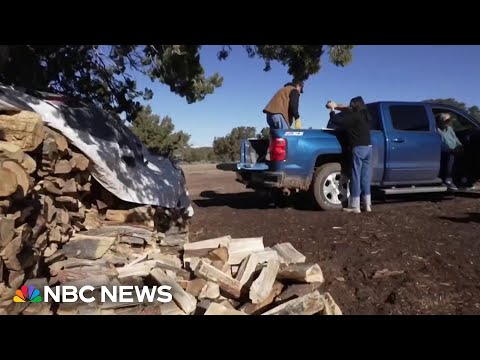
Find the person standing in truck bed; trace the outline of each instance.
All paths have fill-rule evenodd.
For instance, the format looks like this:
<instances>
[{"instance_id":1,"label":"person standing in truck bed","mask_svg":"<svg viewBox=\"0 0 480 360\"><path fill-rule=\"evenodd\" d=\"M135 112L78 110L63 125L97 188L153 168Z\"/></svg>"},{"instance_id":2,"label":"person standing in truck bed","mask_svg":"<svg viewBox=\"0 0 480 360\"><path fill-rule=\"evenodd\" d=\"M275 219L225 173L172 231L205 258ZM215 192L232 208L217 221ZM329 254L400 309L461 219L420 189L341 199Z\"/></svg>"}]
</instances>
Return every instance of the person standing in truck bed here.
<instances>
[{"instance_id":1,"label":"person standing in truck bed","mask_svg":"<svg viewBox=\"0 0 480 360\"><path fill-rule=\"evenodd\" d=\"M303 91L304 83L301 81L295 81L286 84L281 89L277 91L270 101L266 106L263 111L266 115L267 122L270 128L275 129L287 129L293 126L300 129L299 101L300 95Z\"/></svg>"},{"instance_id":2,"label":"person standing in truck bed","mask_svg":"<svg viewBox=\"0 0 480 360\"><path fill-rule=\"evenodd\" d=\"M359 96L351 99L349 107L347 108L338 105L332 101L326 104L330 111L330 122L333 124L346 131L349 150L352 152L352 168L350 186L349 206L343 210L349 212L360 213L360 197L362 193L365 211L370 212L371 208L372 148L370 133L370 115L364 102L362 97ZM343 112L342 117L335 113L335 108Z\"/></svg>"}]
</instances>

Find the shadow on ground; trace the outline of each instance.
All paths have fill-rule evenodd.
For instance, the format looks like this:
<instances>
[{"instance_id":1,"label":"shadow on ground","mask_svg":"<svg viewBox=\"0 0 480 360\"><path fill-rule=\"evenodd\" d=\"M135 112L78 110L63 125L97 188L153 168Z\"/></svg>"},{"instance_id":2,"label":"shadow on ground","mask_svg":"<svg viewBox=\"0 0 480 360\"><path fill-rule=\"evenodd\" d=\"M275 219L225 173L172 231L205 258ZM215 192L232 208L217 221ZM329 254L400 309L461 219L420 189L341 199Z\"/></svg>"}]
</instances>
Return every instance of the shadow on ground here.
<instances>
[{"instance_id":1,"label":"shadow on ground","mask_svg":"<svg viewBox=\"0 0 480 360\"><path fill-rule=\"evenodd\" d=\"M472 223L470 222L476 223L480 223L480 213L469 213L465 215L467 216L461 217L447 217L445 216L439 217L440 219L459 223Z\"/></svg>"},{"instance_id":2,"label":"shadow on ground","mask_svg":"<svg viewBox=\"0 0 480 360\"><path fill-rule=\"evenodd\" d=\"M283 198L275 204L272 199L257 192L221 193L211 190L200 192L200 198L193 201L199 207L203 208L224 206L235 209L258 209L281 208L292 208L297 210L310 211L319 211L319 207L315 204L313 196L308 193L302 193ZM409 194L407 195L394 195L385 197L379 196L374 196L373 201L373 205L400 203L406 205L416 202L432 202L434 203L452 200L454 196L433 194Z\"/></svg>"},{"instance_id":3,"label":"shadow on ground","mask_svg":"<svg viewBox=\"0 0 480 360\"><path fill-rule=\"evenodd\" d=\"M210 190L208 191L203 191L200 195L203 199L194 200L194 203L199 207L213 207L226 206L235 209L258 209L281 208L293 208L299 210L305 210L316 211L317 209L308 195L304 194L283 198L275 204L270 197L254 192L226 193L218 193Z\"/></svg>"}]
</instances>

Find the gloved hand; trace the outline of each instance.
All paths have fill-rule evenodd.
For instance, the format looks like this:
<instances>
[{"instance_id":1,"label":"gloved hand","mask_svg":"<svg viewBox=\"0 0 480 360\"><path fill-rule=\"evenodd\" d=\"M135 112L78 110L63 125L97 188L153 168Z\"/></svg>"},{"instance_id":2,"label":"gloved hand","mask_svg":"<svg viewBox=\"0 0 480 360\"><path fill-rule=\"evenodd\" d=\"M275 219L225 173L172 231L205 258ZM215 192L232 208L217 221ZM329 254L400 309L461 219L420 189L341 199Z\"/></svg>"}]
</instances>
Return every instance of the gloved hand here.
<instances>
[{"instance_id":1,"label":"gloved hand","mask_svg":"<svg viewBox=\"0 0 480 360\"><path fill-rule=\"evenodd\" d=\"M295 120L295 128L297 129L301 129L301 119L299 118Z\"/></svg>"}]
</instances>

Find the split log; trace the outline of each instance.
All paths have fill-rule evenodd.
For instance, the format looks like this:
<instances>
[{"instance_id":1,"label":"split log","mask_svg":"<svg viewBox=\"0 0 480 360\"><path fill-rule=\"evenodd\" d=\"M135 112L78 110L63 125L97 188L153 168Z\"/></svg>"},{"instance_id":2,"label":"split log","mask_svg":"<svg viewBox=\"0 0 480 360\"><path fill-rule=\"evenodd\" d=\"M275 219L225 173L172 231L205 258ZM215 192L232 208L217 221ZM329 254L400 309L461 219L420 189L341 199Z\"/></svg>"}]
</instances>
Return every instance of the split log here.
<instances>
[{"instance_id":1,"label":"split log","mask_svg":"<svg viewBox=\"0 0 480 360\"><path fill-rule=\"evenodd\" d=\"M231 310L236 310L234 306L233 306L229 300L224 300L218 303L221 305L222 305L227 308ZM244 312L243 309L242 311Z\"/></svg>"},{"instance_id":2,"label":"split log","mask_svg":"<svg viewBox=\"0 0 480 360\"><path fill-rule=\"evenodd\" d=\"M240 311L230 309L225 306L218 303L212 302L209 306L204 314L205 315L246 315L246 314Z\"/></svg>"},{"instance_id":3,"label":"split log","mask_svg":"<svg viewBox=\"0 0 480 360\"><path fill-rule=\"evenodd\" d=\"M59 196L55 198L55 204L57 208L64 208L68 211L70 211L74 212L79 210L79 206L81 206L81 204L76 198L69 196Z\"/></svg>"},{"instance_id":4,"label":"split log","mask_svg":"<svg viewBox=\"0 0 480 360\"><path fill-rule=\"evenodd\" d=\"M118 268L118 278L123 278L127 277L136 276L145 277L149 275L151 270L153 269L156 263L156 261L152 260L150 261L146 261L139 263L136 264L132 266L126 266L122 268Z\"/></svg>"},{"instance_id":5,"label":"split log","mask_svg":"<svg viewBox=\"0 0 480 360\"><path fill-rule=\"evenodd\" d=\"M42 151L43 157L49 159L53 161L57 160L58 156L58 151L57 146L54 140L55 139L48 138L43 141Z\"/></svg>"},{"instance_id":6,"label":"split log","mask_svg":"<svg viewBox=\"0 0 480 360\"><path fill-rule=\"evenodd\" d=\"M259 264L273 260L279 260L278 255L275 251L271 250L267 250L258 252L252 254L243 260L237 273L236 278L243 285L247 284L256 270Z\"/></svg>"},{"instance_id":7,"label":"split log","mask_svg":"<svg viewBox=\"0 0 480 360\"><path fill-rule=\"evenodd\" d=\"M85 266L90 266L99 268L102 267L106 267L107 263L108 262L104 259L94 260L81 259L73 258L68 258L68 259L64 261L64 268L66 269Z\"/></svg>"},{"instance_id":8,"label":"split log","mask_svg":"<svg viewBox=\"0 0 480 360\"><path fill-rule=\"evenodd\" d=\"M177 284L175 280L166 275L166 273L160 269L156 268L151 271L150 275L160 284L172 287L171 292L174 300L177 304L185 313L189 314L195 311L197 302L195 298L184 290Z\"/></svg>"},{"instance_id":9,"label":"split log","mask_svg":"<svg viewBox=\"0 0 480 360\"><path fill-rule=\"evenodd\" d=\"M47 139L51 139L55 141L56 147L60 152L65 152L68 148L68 143L65 137L58 132L48 127L45 127L45 136Z\"/></svg>"},{"instance_id":10,"label":"split log","mask_svg":"<svg viewBox=\"0 0 480 360\"><path fill-rule=\"evenodd\" d=\"M141 238L130 236L121 236L119 240L120 243L124 243L132 245L138 245L142 246L145 245L145 240Z\"/></svg>"},{"instance_id":11,"label":"split log","mask_svg":"<svg viewBox=\"0 0 480 360\"><path fill-rule=\"evenodd\" d=\"M5 267L10 270L18 271L22 270L22 266L17 258L17 254L19 254L22 249L22 236L17 236L11 241L5 247L0 253L0 256L3 260Z\"/></svg>"},{"instance_id":12,"label":"split log","mask_svg":"<svg viewBox=\"0 0 480 360\"><path fill-rule=\"evenodd\" d=\"M22 151L21 147L15 144L3 141L0 141L0 153L2 153L9 158L18 162L30 175L36 170L37 164L33 158L26 154Z\"/></svg>"},{"instance_id":13,"label":"split log","mask_svg":"<svg viewBox=\"0 0 480 360\"><path fill-rule=\"evenodd\" d=\"M65 210L61 208L57 208L56 210L55 208L55 216L56 224L57 224L63 227L66 226L67 226L67 228L70 223L70 212L68 212Z\"/></svg>"},{"instance_id":14,"label":"split log","mask_svg":"<svg viewBox=\"0 0 480 360\"><path fill-rule=\"evenodd\" d=\"M66 255L79 258L86 259L94 260L102 257L115 241L115 238L105 238L101 239L95 238L86 238L79 240L71 240L64 245L63 250Z\"/></svg>"},{"instance_id":15,"label":"split log","mask_svg":"<svg viewBox=\"0 0 480 360\"><path fill-rule=\"evenodd\" d=\"M267 263L267 266L263 268L258 278L251 284L249 296L253 304L257 304L261 303L266 300L271 292L274 283L280 266L279 260L272 260Z\"/></svg>"},{"instance_id":16,"label":"split log","mask_svg":"<svg viewBox=\"0 0 480 360\"><path fill-rule=\"evenodd\" d=\"M55 262L63 260L66 256L64 251L63 249L58 251L57 251L52 254L44 259L45 264L49 265ZM50 245L55 245L56 248L57 246L57 244L52 244Z\"/></svg>"},{"instance_id":17,"label":"split log","mask_svg":"<svg viewBox=\"0 0 480 360\"><path fill-rule=\"evenodd\" d=\"M82 186L78 185L78 191L83 192L90 192L91 190L91 186L93 185L89 182L87 183Z\"/></svg>"},{"instance_id":18,"label":"split log","mask_svg":"<svg viewBox=\"0 0 480 360\"><path fill-rule=\"evenodd\" d=\"M169 266L173 268L182 269L182 263L180 259L176 256L174 255L158 253L153 253L155 254L149 254L148 257L149 260L156 260L157 262L158 263Z\"/></svg>"},{"instance_id":19,"label":"split log","mask_svg":"<svg viewBox=\"0 0 480 360\"><path fill-rule=\"evenodd\" d=\"M10 207L11 203L11 200L9 199L3 199L5 200L0 200L0 214L2 210L6 213Z\"/></svg>"},{"instance_id":20,"label":"split log","mask_svg":"<svg viewBox=\"0 0 480 360\"><path fill-rule=\"evenodd\" d=\"M189 281L186 288L186 291L195 297L199 296L202 290L207 283L207 280L200 278L196 278L196 279Z\"/></svg>"},{"instance_id":21,"label":"split log","mask_svg":"<svg viewBox=\"0 0 480 360\"><path fill-rule=\"evenodd\" d=\"M0 217L0 251L6 247L12 240L15 234L14 230L15 226L15 219L4 217Z\"/></svg>"},{"instance_id":22,"label":"split log","mask_svg":"<svg viewBox=\"0 0 480 360\"><path fill-rule=\"evenodd\" d=\"M43 198L44 209L43 210L44 216L46 219L47 223L51 223L56 212L56 209L53 205L54 200L51 196L47 195L46 194Z\"/></svg>"},{"instance_id":23,"label":"split log","mask_svg":"<svg viewBox=\"0 0 480 360\"><path fill-rule=\"evenodd\" d=\"M293 284L287 287L287 289L278 296L275 300L277 302L281 302L286 301L306 295L313 292L319 288L323 284L318 282L317 283L301 284Z\"/></svg>"},{"instance_id":24,"label":"split log","mask_svg":"<svg viewBox=\"0 0 480 360\"><path fill-rule=\"evenodd\" d=\"M242 260L252 253L264 250L263 237L259 237L255 238L246 238L232 239L227 245L229 258L227 263L231 265L236 265L240 264Z\"/></svg>"},{"instance_id":25,"label":"split log","mask_svg":"<svg viewBox=\"0 0 480 360\"><path fill-rule=\"evenodd\" d=\"M16 161L8 159L2 159L0 162L0 168L9 170L15 174L18 186L22 189L21 194L25 197L29 191L33 186L29 176L25 169L19 164ZM3 178L2 181L3 183Z\"/></svg>"},{"instance_id":26,"label":"split log","mask_svg":"<svg viewBox=\"0 0 480 360\"><path fill-rule=\"evenodd\" d=\"M104 274L99 274L97 275L73 281L66 282L61 285L68 286L73 286L77 288L78 289L85 286L91 286L95 288L96 289L100 288L104 286L108 286L110 285L110 281L108 276Z\"/></svg>"},{"instance_id":27,"label":"split log","mask_svg":"<svg viewBox=\"0 0 480 360\"><path fill-rule=\"evenodd\" d=\"M306 261L306 257L294 248L291 243L287 242L287 243L276 244L273 248L279 255L281 263L289 265L290 264L303 263Z\"/></svg>"},{"instance_id":28,"label":"split log","mask_svg":"<svg viewBox=\"0 0 480 360\"><path fill-rule=\"evenodd\" d=\"M43 181L42 185L44 189L50 193L57 195L61 195L63 194L61 189L56 186L52 181L48 180L43 180Z\"/></svg>"},{"instance_id":29,"label":"split log","mask_svg":"<svg viewBox=\"0 0 480 360\"><path fill-rule=\"evenodd\" d=\"M208 281L204 286L201 291L199 295L199 299L215 299L219 297L220 297L220 289L218 284Z\"/></svg>"},{"instance_id":30,"label":"split log","mask_svg":"<svg viewBox=\"0 0 480 360\"><path fill-rule=\"evenodd\" d=\"M210 251L209 255L211 255L209 257L212 261L219 260L225 263L229 262L228 261L228 249L224 246L222 246L214 250Z\"/></svg>"},{"instance_id":31,"label":"split log","mask_svg":"<svg viewBox=\"0 0 480 360\"><path fill-rule=\"evenodd\" d=\"M109 207L102 201L97 199L96 202L98 211L100 212L107 209Z\"/></svg>"},{"instance_id":32,"label":"split log","mask_svg":"<svg viewBox=\"0 0 480 360\"><path fill-rule=\"evenodd\" d=\"M41 250L42 252L45 248L47 244L48 240L48 236L46 232L42 233L44 234L39 235L35 242L35 248Z\"/></svg>"},{"instance_id":33,"label":"split log","mask_svg":"<svg viewBox=\"0 0 480 360\"><path fill-rule=\"evenodd\" d=\"M152 239L153 235L152 231L144 228L133 226L103 226L102 228L89 230L88 232L83 233L84 235L105 236L124 236L122 235L138 237L144 239L147 243Z\"/></svg>"},{"instance_id":34,"label":"split log","mask_svg":"<svg viewBox=\"0 0 480 360\"><path fill-rule=\"evenodd\" d=\"M173 302L165 303L160 305L160 314L163 315L186 315L184 311L183 311L177 306L175 302L171 301ZM147 310L141 313L144 314L149 314Z\"/></svg>"},{"instance_id":35,"label":"split log","mask_svg":"<svg viewBox=\"0 0 480 360\"><path fill-rule=\"evenodd\" d=\"M101 222L98 217L98 211L94 209L91 209L90 211L86 213L84 222L83 223L84 227L88 230L90 230L97 229L101 227Z\"/></svg>"},{"instance_id":36,"label":"split log","mask_svg":"<svg viewBox=\"0 0 480 360\"><path fill-rule=\"evenodd\" d=\"M15 193L17 189L18 185L17 177L16 177L15 173L8 169L4 168L0 168L0 177L3 181L0 181L0 197L6 197L11 195Z\"/></svg>"},{"instance_id":37,"label":"split log","mask_svg":"<svg viewBox=\"0 0 480 360\"><path fill-rule=\"evenodd\" d=\"M103 275L108 276L118 276L118 271L114 268L103 267L89 266L83 266L79 267L59 270L58 275L58 279L61 284L70 283L76 281Z\"/></svg>"},{"instance_id":38,"label":"split log","mask_svg":"<svg viewBox=\"0 0 480 360\"><path fill-rule=\"evenodd\" d=\"M71 171L72 173L72 167L69 161L67 160L60 160L56 162L54 169L54 174L69 174Z\"/></svg>"},{"instance_id":39,"label":"split log","mask_svg":"<svg viewBox=\"0 0 480 360\"><path fill-rule=\"evenodd\" d=\"M265 308L269 306L281 292L284 286L281 282L276 281L273 285L270 293L265 300L257 304L251 303L246 303L238 309L250 315L259 313L263 312Z\"/></svg>"},{"instance_id":40,"label":"split log","mask_svg":"<svg viewBox=\"0 0 480 360\"><path fill-rule=\"evenodd\" d=\"M204 279L218 284L220 288L228 294L236 298L240 298L242 288L242 284L238 281L207 263L202 259L195 270L195 275Z\"/></svg>"},{"instance_id":41,"label":"split log","mask_svg":"<svg viewBox=\"0 0 480 360\"><path fill-rule=\"evenodd\" d=\"M220 260L216 260L211 262L211 265L223 272L227 274L231 274L230 265Z\"/></svg>"},{"instance_id":42,"label":"split log","mask_svg":"<svg viewBox=\"0 0 480 360\"><path fill-rule=\"evenodd\" d=\"M324 309L324 303L323 298L318 291L306 295L299 298L294 299L280 305L262 314L263 315L312 315L318 313Z\"/></svg>"},{"instance_id":43,"label":"split log","mask_svg":"<svg viewBox=\"0 0 480 360\"><path fill-rule=\"evenodd\" d=\"M85 171L88 167L89 163L89 159L82 154L76 153L72 153L72 158L70 159L70 163L72 167L73 168L80 171Z\"/></svg>"},{"instance_id":44,"label":"split log","mask_svg":"<svg viewBox=\"0 0 480 360\"><path fill-rule=\"evenodd\" d=\"M61 236L60 229L57 225L56 227L50 229L48 237L48 240L51 242L61 242Z\"/></svg>"},{"instance_id":45,"label":"split log","mask_svg":"<svg viewBox=\"0 0 480 360\"><path fill-rule=\"evenodd\" d=\"M63 194L72 194L77 192L77 184L75 180L76 179L71 178L65 182L61 189Z\"/></svg>"},{"instance_id":46,"label":"split log","mask_svg":"<svg viewBox=\"0 0 480 360\"><path fill-rule=\"evenodd\" d=\"M109 209L106 213L106 220L122 223L142 223L150 225L150 223L154 218L154 209L150 206L142 206L127 210L115 210Z\"/></svg>"},{"instance_id":47,"label":"split log","mask_svg":"<svg viewBox=\"0 0 480 360\"><path fill-rule=\"evenodd\" d=\"M13 114L0 114L0 140L2 140L19 145L23 151L33 151L41 144L44 138L44 127L42 119L37 113L29 111L21 111Z\"/></svg>"},{"instance_id":48,"label":"split log","mask_svg":"<svg viewBox=\"0 0 480 360\"><path fill-rule=\"evenodd\" d=\"M218 247L222 246L226 247L229 242L231 241L231 237L229 236L224 236L222 237L200 241L189 243L184 244L183 248L185 251L194 250L200 250L204 249L209 250L217 249Z\"/></svg>"},{"instance_id":49,"label":"split log","mask_svg":"<svg viewBox=\"0 0 480 360\"><path fill-rule=\"evenodd\" d=\"M49 266L49 272L51 276L57 276L60 270L61 271L63 269L64 265L64 261L59 261L54 263L50 265Z\"/></svg>"},{"instance_id":50,"label":"split log","mask_svg":"<svg viewBox=\"0 0 480 360\"><path fill-rule=\"evenodd\" d=\"M322 271L318 264L296 264L281 268L278 274L278 279L284 279L310 283L316 282L323 283L324 279Z\"/></svg>"},{"instance_id":51,"label":"split log","mask_svg":"<svg viewBox=\"0 0 480 360\"><path fill-rule=\"evenodd\" d=\"M335 302L330 294L328 292L323 295L325 308L324 309L324 314L327 315L342 315L342 311L341 310Z\"/></svg>"},{"instance_id":52,"label":"split log","mask_svg":"<svg viewBox=\"0 0 480 360\"><path fill-rule=\"evenodd\" d=\"M57 252L58 248L58 244L56 243L50 243L48 247L44 250L43 255L46 258L50 258Z\"/></svg>"},{"instance_id":53,"label":"split log","mask_svg":"<svg viewBox=\"0 0 480 360\"><path fill-rule=\"evenodd\" d=\"M23 270L19 271L10 271L8 275L8 283L12 289L18 289L23 283L25 278L25 274Z\"/></svg>"},{"instance_id":54,"label":"split log","mask_svg":"<svg viewBox=\"0 0 480 360\"><path fill-rule=\"evenodd\" d=\"M190 251L184 252L183 259L184 268L191 271L195 271L195 270L202 259L205 263L211 264L212 262L211 260L206 257L202 257L208 255L203 255L201 254L205 254L205 250L192 250L194 251ZM196 256L199 255L201 256Z\"/></svg>"}]
</instances>

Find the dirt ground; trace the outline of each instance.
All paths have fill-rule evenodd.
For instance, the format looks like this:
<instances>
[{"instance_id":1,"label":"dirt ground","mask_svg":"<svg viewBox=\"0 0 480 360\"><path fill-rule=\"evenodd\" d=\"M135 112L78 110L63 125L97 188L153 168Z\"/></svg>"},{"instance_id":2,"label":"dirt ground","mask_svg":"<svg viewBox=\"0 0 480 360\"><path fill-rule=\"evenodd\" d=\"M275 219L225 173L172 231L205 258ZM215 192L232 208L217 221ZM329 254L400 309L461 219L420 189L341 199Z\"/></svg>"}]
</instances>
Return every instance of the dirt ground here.
<instances>
[{"instance_id":1,"label":"dirt ground","mask_svg":"<svg viewBox=\"0 0 480 360\"><path fill-rule=\"evenodd\" d=\"M184 167L195 212L192 222L192 241L207 239L227 235L234 237L248 237L263 236L265 245L270 246L279 242L290 242L312 262L318 262L324 272L325 280L322 291L329 291L345 314L480 314L480 199L472 195L442 197L426 195L375 202L372 213L350 214L317 210L296 204L285 208L270 208L265 206L257 195L235 181L235 173L216 170L215 165L189 165ZM393 272L384 274L383 269Z\"/></svg>"}]
</instances>

